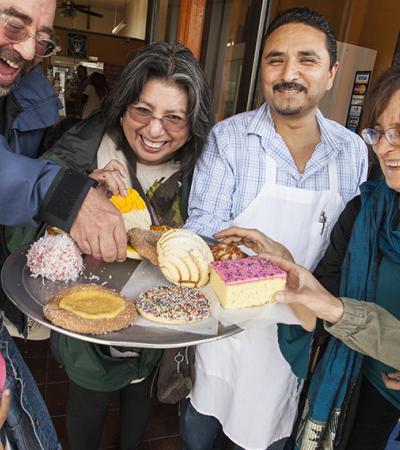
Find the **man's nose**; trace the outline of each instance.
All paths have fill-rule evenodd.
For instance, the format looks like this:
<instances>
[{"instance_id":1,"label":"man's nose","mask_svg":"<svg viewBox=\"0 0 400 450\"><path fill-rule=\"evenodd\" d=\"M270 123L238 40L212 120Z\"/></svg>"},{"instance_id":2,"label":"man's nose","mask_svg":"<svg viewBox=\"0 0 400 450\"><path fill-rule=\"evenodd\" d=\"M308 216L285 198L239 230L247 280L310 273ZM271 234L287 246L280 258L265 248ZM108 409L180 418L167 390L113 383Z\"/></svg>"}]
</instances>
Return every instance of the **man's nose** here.
<instances>
[{"instance_id":1,"label":"man's nose","mask_svg":"<svg viewBox=\"0 0 400 450\"><path fill-rule=\"evenodd\" d=\"M298 65L297 62L293 61L287 61L283 67L282 75L282 79L287 82L289 82L295 80L299 77Z\"/></svg>"},{"instance_id":2,"label":"man's nose","mask_svg":"<svg viewBox=\"0 0 400 450\"><path fill-rule=\"evenodd\" d=\"M36 42L34 38L30 36L26 40L13 44L13 46L14 50L18 52L25 61L31 61L35 58Z\"/></svg>"}]
</instances>

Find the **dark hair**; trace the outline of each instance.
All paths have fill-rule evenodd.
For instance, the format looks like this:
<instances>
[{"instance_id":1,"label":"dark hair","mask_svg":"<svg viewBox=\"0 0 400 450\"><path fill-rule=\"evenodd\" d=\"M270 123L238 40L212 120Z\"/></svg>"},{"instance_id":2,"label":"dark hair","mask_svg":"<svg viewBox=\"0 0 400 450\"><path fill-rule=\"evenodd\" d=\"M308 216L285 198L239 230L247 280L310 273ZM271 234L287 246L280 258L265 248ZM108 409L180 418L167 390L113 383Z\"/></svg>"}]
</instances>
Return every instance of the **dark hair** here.
<instances>
[{"instance_id":1,"label":"dark hair","mask_svg":"<svg viewBox=\"0 0 400 450\"><path fill-rule=\"evenodd\" d=\"M307 25L316 29L324 33L326 37L326 44L330 59L330 67L331 69L337 60L337 49L336 40L332 30L326 18L316 11L309 8L293 8L287 10L281 11L273 21L272 21L267 30L264 37L264 43L272 32L281 26L289 24L294 24L298 23Z\"/></svg>"},{"instance_id":2,"label":"dark hair","mask_svg":"<svg viewBox=\"0 0 400 450\"><path fill-rule=\"evenodd\" d=\"M80 72L86 73L84 74L87 75L87 70L86 66L80 65L78 65L77 70L78 74Z\"/></svg>"},{"instance_id":3,"label":"dark hair","mask_svg":"<svg viewBox=\"0 0 400 450\"><path fill-rule=\"evenodd\" d=\"M95 88L97 96L98 96L101 101L105 96L106 96L109 91L107 83L104 74L98 72L94 72L90 75L89 79L89 83Z\"/></svg>"},{"instance_id":4,"label":"dark hair","mask_svg":"<svg viewBox=\"0 0 400 450\"><path fill-rule=\"evenodd\" d=\"M188 97L188 117L190 128L190 139L183 147L174 154L174 159L180 162L181 168L185 175L192 171L196 161L200 155L212 124L212 115L211 92L200 66L189 49L179 44L171 44L159 42L146 46L134 54L125 67L122 73L116 89L107 102L105 110L108 131L118 148L131 151L120 124L120 119L125 112L127 106L138 101L141 93L146 83L151 80L162 80L176 84L186 92Z\"/></svg>"},{"instance_id":5,"label":"dark hair","mask_svg":"<svg viewBox=\"0 0 400 450\"><path fill-rule=\"evenodd\" d=\"M394 66L381 74L377 80L373 84L367 93L364 103L363 112L360 127L361 130L365 128L373 128L376 126L378 118L384 111L387 107L392 97L400 88L400 66ZM369 160L369 172L368 179L382 179L383 177L378 159L371 146L368 146L369 150L368 154Z\"/></svg>"},{"instance_id":6,"label":"dark hair","mask_svg":"<svg viewBox=\"0 0 400 450\"><path fill-rule=\"evenodd\" d=\"M396 91L400 90L400 66L395 66L382 73L379 77L373 84L367 94L365 99L361 124L361 129L368 127L368 128L372 128L376 125L378 117L382 114L387 107L392 97Z\"/></svg>"}]
</instances>

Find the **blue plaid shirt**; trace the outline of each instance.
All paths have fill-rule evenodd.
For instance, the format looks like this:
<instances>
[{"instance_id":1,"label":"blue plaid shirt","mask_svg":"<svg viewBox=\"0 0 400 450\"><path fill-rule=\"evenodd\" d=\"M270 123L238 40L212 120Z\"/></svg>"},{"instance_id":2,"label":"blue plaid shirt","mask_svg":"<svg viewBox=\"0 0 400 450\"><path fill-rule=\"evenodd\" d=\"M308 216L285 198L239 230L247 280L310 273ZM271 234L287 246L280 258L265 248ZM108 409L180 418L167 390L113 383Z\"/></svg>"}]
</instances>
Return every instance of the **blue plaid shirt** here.
<instances>
[{"instance_id":1,"label":"blue plaid shirt","mask_svg":"<svg viewBox=\"0 0 400 450\"><path fill-rule=\"evenodd\" d=\"M359 185L366 180L368 167L367 148L362 139L336 122L326 119L318 110L316 116L321 132L321 141L316 147L302 174L298 171L288 148L281 137L276 131L268 106L264 104L258 110L238 114L215 125L209 136L208 141L195 169L189 203L189 217L185 227L204 235L210 236L219 231L230 226L231 221L239 215L259 193L266 180L266 153L277 162L277 184L296 188L323 191L329 189L328 163L332 158L336 159L338 174L339 192L345 204L359 193Z\"/></svg>"}]
</instances>

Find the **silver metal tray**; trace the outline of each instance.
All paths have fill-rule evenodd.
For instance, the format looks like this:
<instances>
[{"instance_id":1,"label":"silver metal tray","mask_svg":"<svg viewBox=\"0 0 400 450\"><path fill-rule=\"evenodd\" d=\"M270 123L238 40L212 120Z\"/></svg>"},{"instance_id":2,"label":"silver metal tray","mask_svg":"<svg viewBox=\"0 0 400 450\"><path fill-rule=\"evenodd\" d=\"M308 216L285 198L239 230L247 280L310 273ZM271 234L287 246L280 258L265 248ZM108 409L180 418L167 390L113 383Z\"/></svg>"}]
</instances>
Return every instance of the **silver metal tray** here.
<instances>
[{"instance_id":1,"label":"silver metal tray","mask_svg":"<svg viewBox=\"0 0 400 450\"><path fill-rule=\"evenodd\" d=\"M9 256L3 266L1 274L1 281L5 292L15 305L27 315L45 326L64 334L83 340L101 344L130 347L157 348L171 348L208 342L226 337L241 331L236 325L227 327L219 324L217 335L204 335L179 331L163 328L137 326L133 325L124 330L103 335L87 335L70 332L54 325L45 318L42 311L43 306L60 291L76 283L53 282L42 278L31 278L29 270L26 266L26 254L29 244ZM123 263L103 263L89 256L85 256L84 260L86 268L84 274L78 279L77 283L90 283L103 284L119 293L140 262L133 260L127 260Z\"/></svg>"}]
</instances>

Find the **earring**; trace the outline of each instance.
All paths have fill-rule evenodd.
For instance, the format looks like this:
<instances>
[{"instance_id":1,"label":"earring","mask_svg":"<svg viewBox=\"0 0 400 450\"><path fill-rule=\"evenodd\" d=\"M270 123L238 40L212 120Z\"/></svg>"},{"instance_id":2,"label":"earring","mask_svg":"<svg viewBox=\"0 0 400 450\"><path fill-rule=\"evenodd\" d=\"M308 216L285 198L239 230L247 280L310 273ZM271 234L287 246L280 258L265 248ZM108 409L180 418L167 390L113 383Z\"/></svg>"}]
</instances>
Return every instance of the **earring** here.
<instances>
[{"instance_id":1,"label":"earring","mask_svg":"<svg viewBox=\"0 0 400 450\"><path fill-rule=\"evenodd\" d=\"M122 127L122 120L123 120L121 115L120 120L120 124Z\"/></svg>"}]
</instances>

